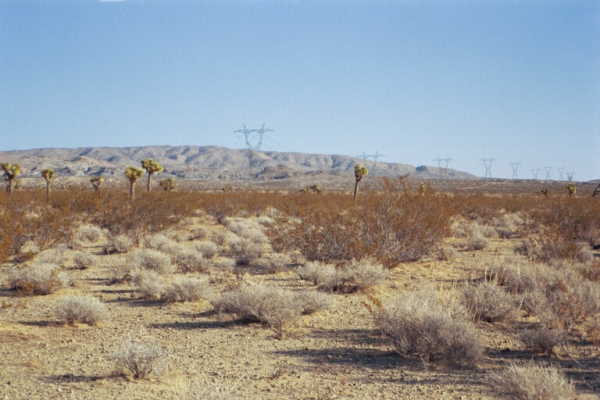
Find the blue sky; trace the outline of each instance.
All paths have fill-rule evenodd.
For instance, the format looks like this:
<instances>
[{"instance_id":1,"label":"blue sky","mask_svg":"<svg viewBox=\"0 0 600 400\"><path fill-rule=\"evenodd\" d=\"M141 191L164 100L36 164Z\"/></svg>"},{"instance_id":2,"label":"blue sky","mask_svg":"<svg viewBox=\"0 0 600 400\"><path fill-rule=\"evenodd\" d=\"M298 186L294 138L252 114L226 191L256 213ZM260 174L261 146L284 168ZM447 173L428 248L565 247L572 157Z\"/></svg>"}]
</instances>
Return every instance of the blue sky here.
<instances>
[{"instance_id":1,"label":"blue sky","mask_svg":"<svg viewBox=\"0 0 600 400\"><path fill-rule=\"evenodd\" d=\"M510 162L521 161L520 177L530 177L532 168L552 167L575 171L577 180L600 178L600 1L439 0L363 0L279 0L136 0L114 1L80 0L0 0L0 150L42 147L125 146L157 144L187 144L244 147L243 140L232 132L244 123L256 128L263 122L276 130L265 142L265 150L347 154L383 152L385 161L434 165L436 156L453 158L449 166L483 175L482 157L495 157L494 176L511 176Z\"/></svg>"}]
</instances>

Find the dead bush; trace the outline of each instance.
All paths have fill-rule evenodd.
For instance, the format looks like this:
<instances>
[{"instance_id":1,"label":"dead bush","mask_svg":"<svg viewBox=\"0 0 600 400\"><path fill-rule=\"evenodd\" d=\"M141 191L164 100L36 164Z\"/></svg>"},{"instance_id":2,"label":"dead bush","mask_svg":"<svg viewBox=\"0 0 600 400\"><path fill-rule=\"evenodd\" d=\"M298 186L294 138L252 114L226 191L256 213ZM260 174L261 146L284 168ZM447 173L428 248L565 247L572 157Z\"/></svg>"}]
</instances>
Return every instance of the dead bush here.
<instances>
[{"instance_id":1,"label":"dead bush","mask_svg":"<svg viewBox=\"0 0 600 400\"><path fill-rule=\"evenodd\" d=\"M263 243L255 242L247 238L239 238L236 240L229 242L230 250L229 254L236 259L238 265L249 265L262 256L264 252Z\"/></svg>"},{"instance_id":2,"label":"dead bush","mask_svg":"<svg viewBox=\"0 0 600 400\"><path fill-rule=\"evenodd\" d=\"M77 246L88 246L96 244L99 241L105 238L105 234L103 230L99 227L94 225L89 224L85 224L80 226L73 234L73 243Z\"/></svg>"},{"instance_id":3,"label":"dead bush","mask_svg":"<svg viewBox=\"0 0 600 400\"><path fill-rule=\"evenodd\" d=\"M96 262L96 257L88 253L79 251L74 254L73 259L73 263L75 268L80 269L85 269L89 268L95 264Z\"/></svg>"},{"instance_id":4,"label":"dead bush","mask_svg":"<svg viewBox=\"0 0 600 400\"><path fill-rule=\"evenodd\" d=\"M237 289L225 293L219 298L213 301L213 305L218 312L235 314L238 318L250 321L262 322L266 324L275 331L278 338L283 338L287 326L300 317L305 310L303 305L298 302L295 293L292 291L276 287L263 285L244 285Z\"/></svg>"},{"instance_id":5,"label":"dead bush","mask_svg":"<svg viewBox=\"0 0 600 400\"><path fill-rule=\"evenodd\" d=\"M472 223L469 228L467 232L467 236L466 240L463 245L464 249L469 251L480 250L484 249L489 245L488 241L484 235L483 227L476 223Z\"/></svg>"},{"instance_id":6,"label":"dead bush","mask_svg":"<svg viewBox=\"0 0 600 400\"><path fill-rule=\"evenodd\" d=\"M520 214L516 213L505 213L498 217L493 217L492 224L496 231L498 236L505 239L511 238L519 234L520 227L524 225L524 220Z\"/></svg>"},{"instance_id":7,"label":"dead bush","mask_svg":"<svg viewBox=\"0 0 600 400\"><path fill-rule=\"evenodd\" d=\"M298 250L310 261L336 262L369 257L373 257L387 267L392 267L401 262L415 261L430 253L447 233L451 212L446 198L442 196L432 196L425 198L408 194L388 183L387 187L381 193L365 193L359 202L352 202L351 198L330 194L319 196L319 202L311 205L310 211L304 207L294 210L289 210L287 214L299 219L302 223L296 223L291 219L271 227L272 246L277 252L286 253Z\"/></svg>"},{"instance_id":8,"label":"dead bush","mask_svg":"<svg viewBox=\"0 0 600 400\"><path fill-rule=\"evenodd\" d=\"M204 258L202 254L195 249L190 247L181 247L176 253L172 254L172 259L177 266L181 272L194 272L205 271L208 267L208 263Z\"/></svg>"},{"instance_id":9,"label":"dead bush","mask_svg":"<svg viewBox=\"0 0 600 400\"><path fill-rule=\"evenodd\" d=\"M424 290L399 297L395 300L388 303L375 313L375 322L383 334L390 338L397 352L404 357L417 357L425 362L464 366L474 366L483 357L483 347L474 326L471 322L461 318L462 311L441 303L435 293L431 291Z\"/></svg>"},{"instance_id":10,"label":"dead bush","mask_svg":"<svg viewBox=\"0 0 600 400\"><path fill-rule=\"evenodd\" d=\"M131 250L134 246L134 242L129 236L121 234L122 235L117 235L110 237L109 241L105 247L105 254L120 253L126 253Z\"/></svg>"},{"instance_id":11,"label":"dead bush","mask_svg":"<svg viewBox=\"0 0 600 400\"><path fill-rule=\"evenodd\" d=\"M444 261L451 261L455 260L458 256L458 252L454 247L448 246L441 246L437 251L437 256L439 260Z\"/></svg>"},{"instance_id":12,"label":"dead bush","mask_svg":"<svg viewBox=\"0 0 600 400\"><path fill-rule=\"evenodd\" d=\"M194 248L204 256L205 258L210 259L217 255L219 250L217 245L210 241L208 241L204 240L206 241L201 241L194 243Z\"/></svg>"},{"instance_id":13,"label":"dead bush","mask_svg":"<svg viewBox=\"0 0 600 400\"><path fill-rule=\"evenodd\" d=\"M112 359L116 362L117 369L121 370L125 373L130 375L135 379L142 379L147 378L152 375L160 376L166 370L168 358L166 352L159 346L153 343L146 343L138 341L128 340L112 355Z\"/></svg>"},{"instance_id":14,"label":"dead bush","mask_svg":"<svg viewBox=\"0 0 600 400\"><path fill-rule=\"evenodd\" d=\"M531 362L523 365L512 364L500 371L490 375L490 381L492 388L505 398L516 400L576 400L576 392L574 387L557 368L542 366Z\"/></svg>"},{"instance_id":15,"label":"dead bush","mask_svg":"<svg viewBox=\"0 0 600 400\"><path fill-rule=\"evenodd\" d=\"M389 276L389 271L380 264L371 259L364 259L358 261L354 260L347 265L340 267L322 263L310 263L303 267L298 268L297 272L302 279L308 280L317 285L319 289L330 292L345 293L350 293L365 289L379 284Z\"/></svg>"},{"instance_id":16,"label":"dead bush","mask_svg":"<svg viewBox=\"0 0 600 400\"><path fill-rule=\"evenodd\" d=\"M494 284L486 282L478 285L467 285L462 290L462 301L465 307L475 321L495 322L510 319L515 313L517 305L513 296Z\"/></svg>"},{"instance_id":17,"label":"dead bush","mask_svg":"<svg viewBox=\"0 0 600 400\"><path fill-rule=\"evenodd\" d=\"M176 267L172 264L171 259L168 255L159 251L151 249L136 249L135 251L131 252L129 258L132 265L141 269L145 269L157 272L157 273L166 274L175 273Z\"/></svg>"},{"instance_id":18,"label":"dead bush","mask_svg":"<svg viewBox=\"0 0 600 400\"><path fill-rule=\"evenodd\" d=\"M37 264L38 263L13 270L9 278L9 288L17 291L22 294L31 295L47 295L67 286L71 283L67 274L61 271L59 266L47 263Z\"/></svg>"},{"instance_id":19,"label":"dead bush","mask_svg":"<svg viewBox=\"0 0 600 400\"><path fill-rule=\"evenodd\" d=\"M136 291L140 294L142 298L153 300L159 300L163 299L167 286L162 276L156 272L151 270L139 270L133 276L133 283L136 287Z\"/></svg>"},{"instance_id":20,"label":"dead bush","mask_svg":"<svg viewBox=\"0 0 600 400\"><path fill-rule=\"evenodd\" d=\"M171 283L167 285L163 295L164 302L186 302L197 301L201 299L209 299L213 298L213 294L207 279L202 279L182 276L174 279Z\"/></svg>"},{"instance_id":21,"label":"dead bush","mask_svg":"<svg viewBox=\"0 0 600 400\"><path fill-rule=\"evenodd\" d=\"M316 291L309 291L307 290L296 293L296 300L302 307L302 314L312 314L323 309L326 309L330 307L333 301L331 295Z\"/></svg>"},{"instance_id":22,"label":"dead bush","mask_svg":"<svg viewBox=\"0 0 600 400\"><path fill-rule=\"evenodd\" d=\"M524 330L520 335L521 340L529 351L544 354L550 356L555 355L554 349L565 341L566 337L566 333L559 329L550 329L544 326L541 326L536 328Z\"/></svg>"},{"instance_id":23,"label":"dead bush","mask_svg":"<svg viewBox=\"0 0 600 400\"><path fill-rule=\"evenodd\" d=\"M85 323L89 325L95 325L100 321L106 319L108 312L107 306L95 297L89 296L65 296L59 300L55 309L55 313L59 321L63 323L70 324L77 322Z\"/></svg>"}]
</instances>

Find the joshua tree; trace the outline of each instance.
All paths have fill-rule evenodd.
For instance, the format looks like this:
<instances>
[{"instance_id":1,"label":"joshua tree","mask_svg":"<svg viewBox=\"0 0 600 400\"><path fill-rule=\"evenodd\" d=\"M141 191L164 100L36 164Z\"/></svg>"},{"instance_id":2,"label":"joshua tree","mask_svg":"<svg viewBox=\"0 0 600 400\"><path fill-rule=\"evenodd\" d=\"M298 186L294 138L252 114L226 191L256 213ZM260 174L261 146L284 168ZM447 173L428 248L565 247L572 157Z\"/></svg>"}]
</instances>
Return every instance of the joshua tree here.
<instances>
[{"instance_id":1,"label":"joshua tree","mask_svg":"<svg viewBox=\"0 0 600 400\"><path fill-rule=\"evenodd\" d=\"M368 175L368 171L367 167L361 164L356 164L354 168L355 179L355 183L353 199L356 200L357 195L358 193L358 189L359 183L362 179L364 176Z\"/></svg>"},{"instance_id":2,"label":"joshua tree","mask_svg":"<svg viewBox=\"0 0 600 400\"><path fill-rule=\"evenodd\" d=\"M153 174L163 172L164 168L161 164L156 161L150 159L146 159L141 161L142 168L145 169L148 175L147 182L147 191L149 192L151 188L151 178Z\"/></svg>"},{"instance_id":3,"label":"joshua tree","mask_svg":"<svg viewBox=\"0 0 600 400\"><path fill-rule=\"evenodd\" d=\"M92 177L90 180L90 182L93 187L95 192L98 192L101 186L104 182L104 177L100 176L95 176L97 177Z\"/></svg>"},{"instance_id":4,"label":"joshua tree","mask_svg":"<svg viewBox=\"0 0 600 400\"><path fill-rule=\"evenodd\" d=\"M543 188L540 192L544 197L548 198L549 196L549 190L547 188Z\"/></svg>"},{"instance_id":5,"label":"joshua tree","mask_svg":"<svg viewBox=\"0 0 600 400\"><path fill-rule=\"evenodd\" d=\"M53 169L49 168L41 171L41 175L44 180L45 180L46 184L46 201L49 202L50 200L50 196L51 184L55 176L55 172Z\"/></svg>"},{"instance_id":6,"label":"joshua tree","mask_svg":"<svg viewBox=\"0 0 600 400\"><path fill-rule=\"evenodd\" d=\"M128 178L129 182L129 194L130 200L133 200L135 196L135 185L138 179L144 174L144 171L145 170L130 166L125 169L125 176Z\"/></svg>"},{"instance_id":7,"label":"joshua tree","mask_svg":"<svg viewBox=\"0 0 600 400\"><path fill-rule=\"evenodd\" d=\"M176 183L174 179L172 178L166 178L168 179L164 179L159 182L160 187L165 191L169 192L174 190L176 185Z\"/></svg>"},{"instance_id":8,"label":"joshua tree","mask_svg":"<svg viewBox=\"0 0 600 400\"><path fill-rule=\"evenodd\" d=\"M17 178L22 172L21 168L18 164L2 163L0 166L4 172L6 182L7 180L6 192L10 194L12 191Z\"/></svg>"},{"instance_id":9,"label":"joshua tree","mask_svg":"<svg viewBox=\"0 0 600 400\"><path fill-rule=\"evenodd\" d=\"M572 183L568 184L567 183L566 187L569 197L573 197L576 193L576 185Z\"/></svg>"}]
</instances>

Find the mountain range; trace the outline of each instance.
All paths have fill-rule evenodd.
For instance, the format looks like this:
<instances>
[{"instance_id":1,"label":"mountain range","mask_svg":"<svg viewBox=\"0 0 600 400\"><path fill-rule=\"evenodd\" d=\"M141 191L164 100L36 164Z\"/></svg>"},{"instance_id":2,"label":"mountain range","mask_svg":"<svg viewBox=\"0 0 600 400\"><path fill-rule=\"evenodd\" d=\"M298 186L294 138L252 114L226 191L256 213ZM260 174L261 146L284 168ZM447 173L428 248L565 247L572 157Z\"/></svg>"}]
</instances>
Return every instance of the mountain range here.
<instances>
[{"instance_id":1,"label":"mountain range","mask_svg":"<svg viewBox=\"0 0 600 400\"><path fill-rule=\"evenodd\" d=\"M212 146L167 146L51 148L7 151L0 152L0 162L9 162L18 163L23 167L23 176L39 176L41 170L52 167L60 176L122 176L123 169L127 166L139 166L142 159L152 159L161 163L165 168L164 175L187 179L258 180L286 179L316 174L335 175L352 174L355 163L365 163L361 158L348 156L289 152L260 151ZM477 179L475 175L451 169L446 170L425 165L417 166L402 163L372 162L366 161L371 175L384 176L399 176L408 174L418 179Z\"/></svg>"}]
</instances>

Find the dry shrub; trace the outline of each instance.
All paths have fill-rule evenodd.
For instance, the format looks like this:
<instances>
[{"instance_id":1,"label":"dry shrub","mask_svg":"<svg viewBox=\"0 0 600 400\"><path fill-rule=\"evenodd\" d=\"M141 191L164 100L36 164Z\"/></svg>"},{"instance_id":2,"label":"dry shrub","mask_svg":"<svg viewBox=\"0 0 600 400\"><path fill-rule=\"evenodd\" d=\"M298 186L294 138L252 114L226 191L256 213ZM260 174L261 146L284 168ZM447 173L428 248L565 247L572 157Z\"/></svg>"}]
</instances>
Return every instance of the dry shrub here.
<instances>
[{"instance_id":1,"label":"dry shrub","mask_svg":"<svg viewBox=\"0 0 600 400\"><path fill-rule=\"evenodd\" d=\"M315 291L310 291L306 290L302 291L296 293L296 299L302 306L302 314L312 314L323 309L326 309L332 306L333 301L332 296L321 292Z\"/></svg>"},{"instance_id":2,"label":"dry shrub","mask_svg":"<svg viewBox=\"0 0 600 400\"><path fill-rule=\"evenodd\" d=\"M503 287L512 294L519 294L532 291L539 286L544 286L549 279L556 275L557 271L550 268L542 264L534 264L515 258L508 257L496 262L487 268L486 275L487 279L494 282Z\"/></svg>"},{"instance_id":3,"label":"dry shrub","mask_svg":"<svg viewBox=\"0 0 600 400\"><path fill-rule=\"evenodd\" d=\"M95 297L89 296L65 296L59 300L55 309L55 313L60 322L71 324L75 322L81 322L90 325L95 325L100 321L106 319L108 312L107 306Z\"/></svg>"},{"instance_id":4,"label":"dry shrub","mask_svg":"<svg viewBox=\"0 0 600 400\"><path fill-rule=\"evenodd\" d=\"M46 295L55 292L60 289L70 285L70 280L67 274L61 271L58 265L46 263L38 264L37 263L26 267L18 268L12 271L9 278L9 287L17 291L22 294L29 295Z\"/></svg>"},{"instance_id":5,"label":"dry shrub","mask_svg":"<svg viewBox=\"0 0 600 400\"><path fill-rule=\"evenodd\" d=\"M548 355L548 356L555 355L554 349L565 341L566 337L566 333L559 329L550 329L544 326L542 326L532 329L527 329L520 333L520 338L527 349L535 353L540 353Z\"/></svg>"},{"instance_id":6,"label":"dry shrub","mask_svg":"<svg viewBox=\"0 0 600 400\"><path fill-rule=\"evenodd\" d=\"M206 228L202 227L197 227L199 228L195 228L190 231L189 239L192 240L202 240L206 239L209 235L209 233Z\"/></svg>"},{"instance_id":7,"label":"dry shrub","mask_svg":"<svg viewBox=\"0 0 600 400\"><path fill-rule=\"evenodd\" d=\"M164 234L160 233L145 238L144 242L146 247L166 253L170 254L177 251L181 246L175 241L171 239Z\"/></svg>"},{"instance_id":8,"label":"dry shrub","mask_svg":"<svg viewBox=\"0 0 600 400\"><path fill-rule=\"evenodd\" d=\"M267 271L273 271L273 272L285 270L292 262L292 259L289 255L280 253L269 253L261 256L260 258L253 260L252 264L257 267L262 268Z\"/></svg>"},{"instance_id":9,"label":"dry shrub","mask_svg":"<svg viewBox=\"0 0 600 400\"><path fill-rule=\"evenodd\" d=\"M117 368L125 373L129 374L135 379L143 379L155 375L160 376L166 370L167 362L167 353L158 345L151 343L145 343L138 341L128 340L112 355L112 359L116 362Z\"/></svg>"},{"instance_id":10,"label":"dry shrub","mask_svg":"<svg viewBox=\"0 0 600 400\"><path fill-rule=\"evenodd\" d=\"M394 266L401 262L414 261L420 259L436 247L448 231L449 220L451 213L447 198L443 196L422 197L399 191L389 181L383 192L365 193L358 202L351 202L351 198L330 193L319 196L319 203L310 203L311 208L302 207L293 211L293 216L298 218L303 222L297 224L293 220L273 226L271 231L273 247L278 252L286 253L298 249L309 261L321 261L328 262L372 257L388 267Z\"/></svg>"},{"instance_id":11,"label":"dry shrub","mask_svg":"<svg viewBox=\"0 0 600 400\"><path fill-rule=\"evenodd\" d=\"M532 362L523 365L511 364L506 368L490 375L490 382L493 388L505 398L515 400L575 400L577 396L573 384L567 380L563 374L556 368L538 365Z\"/></svg>"},{"instance_id":12,"label":"dry shrub","mask_svg":"<svg viewBox=\"0 0 600 400\"><path fill-rule=\"evenodd\" d=\"M230 250L229 255L236 259L238 265L249 265L253 263L263 255L264 251L263 243L253 241L247 238L237 238L237 240L232 240L229 244Z\"/></svg>"},{"instance_id":13,"label":"dry shrub","mask_svg":"<svg viewBox=\"0 0 600 400\"><path fill-rule=\"evenodd\" d=\"M153 270L141 270L133 274L133 283L136 287L136 291L140 294L142 298L153 300L159 300L163 299L167 286L163 279L165 278Z\"/></svg>"},{"instance_id":14,"label":"dry shrub","mask_svg":"<svg viewBox=\"0 0 600 400\"><path fill-rule=\"evenodd\" d=\"M99 241L105 238L105 234L103 230L99 227L94 225L89 224L85 224L80 226L73 234L73 244L76 246L87 246L96 244Z\"/></svg>"},{"instance_id":15,"label":"dry shrub","mask_svg":"<svg viewBox=\"0 0 600 400\"><path fill-rule=\"evenodd\" d=\"M122 234L120 235L115 235L110 238L108 243L105 247L105 254L120 253L126 253L134 247L134 243L132 239L126 235Z\"/></svg>"},{"instance_id":16,"label":"dry shrub","mask_svg":"<svg viewBox=\"0 0 600 400\"><path fill-rule=\"evenodd\" d=\"M167 302L186 302L197 301L201 299L209 299L213 298L213 294L207 279L203 279L190 277L181 276L174 279L166 288L163 295L163 300Z\"/></svg>"},{"instance_id":17,"label":"dry shrub","mask_svg":"<svg viewBox=\"0 0 600 400\"><path fill-rule=\"evenodd\" d=\"M33 258L36 263L47 263L61 265L64 260L64 253L67 249L63 247L58 248L53 248L45 250L39 253Z\"/></svg>"},{"instance_id":18,"label":"dry shrub","mask_svg":"<svg viewBox=\"0 0 600 400\"><path fill-rule=\"evenodd\" d=\"M500 216L493 218L492 225L495 229L499 237L506 239L511 238L519 234L520 227L524 225L524 219L520 214L516 213L505 213Z\"/></svg>"},{"instance_id":19,"label":"dry shrub","mask_svg":"<svg viewBox=\"0 0 600 400\"><path fill-rule=\"evenodd\" d=\"M466 240L463 244L464 249L469 251L478 250L482 250L486 248L489 244L486 238L487 237L484 233L486 230L483 228L491 228L486 226L482 226L475 222L474 222L469 225L466 236Z\"/></svg>"},{"instance_id":20,"label":"dry shrub","mask_svg":"<svg viewBox=\"0 0 600 400\"><path fill-rule=\"evenodd\" d=\"M265 323L274 330L278 338L284 337L286 327L301 316L305 311L304 305L298 301L299 299L295 292L277 287L255 284L257 285L244 285L235 290L225 293L219 298L213 301L213 305L218 312L235 314L240 319Z\"/></svg>"},{"instance_id":21,"label":"dry shrub","mask_svg":"<svg viewBox=\"0 0 600 400\"><path fill-rule=\"evenodd\" d=\"M474 325L461 317L463 311L440 302L435 292L423 290L404 295L384 305L375 315L376 324L383 334L390 338L397 352L404 357L416 357L426 362L462 366L474 366L483 357L483 347Z\"/></svg>"},{"instance_id":22,"label":"dry shrub","mask_svg":"<svg viewBox=\"0 0 600 400\"><path fill-rule=\"evenodd\" d=\"M138 249L131 253L130 254L130 263L136 268L144 269L154 271L158 273L165 274L175 273L176 267L172 264L171 259L168 255L159 251L151 249Z\"/></svg>"},{"instance_id":23,"label":"dry shrub","mask_svg":"<svg viewBox=\"0 0 600 400\"><path fill-rule=\"evenodd\" d=\"M205 241L201 241L194 243L194 248L199 252L206 258L211 259L215 256L217 255L219 250L217 245L214 243L210 241L204 240Z\"/></svg>"},{"instance_id":24,"label":"dry shrub","mask_svg":"<svg viewBox=\"0 0 600 400\"><path fill-rule=\"evenodd\" d=\"M438 259L442 261L451 261L455 260L458 256L458 252L454 247L448 246L443 246L438 249L437 254Z\"/></svg>"},{"instance_id":25,"label":"dry shrub","mask_svg":"<svg viewBox=\"0 0 600 400\"><path fill-rule=\"evenodd\" d=\"M467 285L462 290L462 301L465 307L475 321L481 321L492 322L503 321L514 316L517 306L515 298L501 288L491 283L486 282L478 285Z\"/></svg>"},{"instance_id":26,"label":"dry shrub","mask_svg":"<svg viewBox=\"0 0 600 400\"><path fill-rule=\"evenodd\" d=\"M516 253L523 255L536 262L550 262L554 260L561 259L575 260L579 257L580 248L577 243L562 236L557 232L546 231L545 233L534 237L530 237L522 241L520 245L514 249Z\"/></svg>"},{"instance_id":27,"label":"dry shrub","mask_svg":"<svg viewBox=\"0 0 600 400\"><path fill-rule=\"evenodd\" d=\"M223 270L229 270L233 269L236 265L237 264L236 260L233 259L228 257L218 257L220 258L213 259L211 262L212 266L218 269Z\"/></svg>"},{"instance_id":28,"label":"dry shrub","mask_svg":"<svg viewBox=\"0 0 600 400\"><path fill-rule=\"evenodd\" d=\"M74 267L80 269L85 269L89 268L95 264L96 262L96 257L86 252L83 252L79 251L74 254L73 259Z\"/></svg>"},{"instance_id":29,"label":"dry shrub","mask_svg":"<svg viewBox=\"0 0 600 400\"><path fill-rule=\"evenodd\" d=\"M202 254L195 249L190 247L181 247L176 253L172 253L172 259L177 266L181 272L205 271L208 267L208 265Z\"/></svg>"},{"instance_id":30,"label":"dry shrub","mask_svg":"<svg viewBox=\"0 0 600 400\"><path fill-rule=\"evenodd\" d=\"M315 262L309 263L303 267L298 268L297 272L301 279L310 281L317 285L319 289L330 292L345 293L350 293L365 289L379 284L389 276L389 271L379 264L368 258L358 261L354 260L347 265L340 267L336 267L330 264Z\"/></svg>"}]
</instances>

